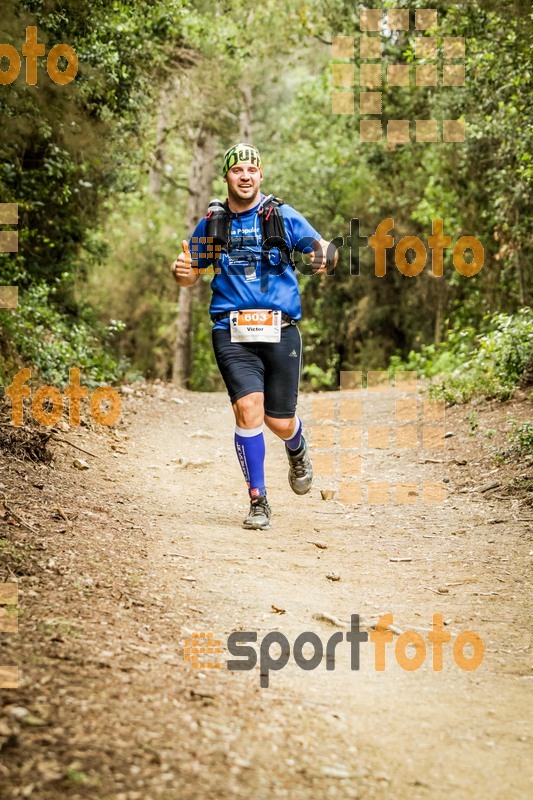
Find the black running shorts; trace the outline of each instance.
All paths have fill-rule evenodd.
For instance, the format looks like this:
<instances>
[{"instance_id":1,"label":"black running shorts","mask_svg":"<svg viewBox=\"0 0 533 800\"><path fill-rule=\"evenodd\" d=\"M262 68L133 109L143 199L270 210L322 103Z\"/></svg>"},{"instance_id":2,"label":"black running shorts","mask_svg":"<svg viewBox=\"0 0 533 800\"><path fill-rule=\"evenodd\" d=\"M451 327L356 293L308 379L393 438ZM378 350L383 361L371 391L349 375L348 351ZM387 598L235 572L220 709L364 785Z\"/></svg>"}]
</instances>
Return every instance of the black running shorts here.
<instances>
[{"instance_id":1,"label":"black running shorts","mask_svg":"<svg viewBox=\"0 0 533 800\"><path fill-rule=\"evenodd\" d=\"M249 343L231 342L230 329L213 329L212 336L215 356L232 404L242 397L253 392L264 392L264 409L267 416L278 418L293 418L296 408L302 356L302 346L300 332L295 325L289 324L281 328L281 339L279 343L265 342Z\"/></svg>"}]
</instances>

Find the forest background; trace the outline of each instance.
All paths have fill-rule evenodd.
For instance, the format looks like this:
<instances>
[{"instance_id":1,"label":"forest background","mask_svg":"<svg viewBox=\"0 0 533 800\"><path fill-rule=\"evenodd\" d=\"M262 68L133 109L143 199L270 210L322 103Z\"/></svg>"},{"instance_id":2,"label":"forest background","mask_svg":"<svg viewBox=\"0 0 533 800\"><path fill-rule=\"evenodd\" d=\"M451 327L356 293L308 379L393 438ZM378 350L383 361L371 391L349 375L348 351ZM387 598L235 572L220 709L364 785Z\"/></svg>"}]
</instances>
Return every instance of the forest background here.
<instances>
[{"instance_id":1,"label":"forest background","mask_svg":"<svg viewBox=\"0 0 533 800\"><path fill-rule=\"evenodd\" d=\"M264 158L264 188L295 206L326 239L349 236L351 218L361 219L361 235L372 235L381 219L393 218L395 240L410 234L428 242L433 218L441 218L452 243L464 235L476 236L486 249L483 270L467 278L453 268L451 250L446 251L443 278L433 277L429 264L416 278L400 274L391 251L386 276L375 277L372 249L361 250L360 275L350 274L348 250L344 247L335 276L300 276L304 317L301 327L305 345L303 383L309 389L338 389L339 370L410 368L435 379L435 391L452 403L481 393L505 399L520 385L533 383L533 335L531 243L532 17L528 0L433 2L439 16L438 36L466 37L465 87L383 87L383 119L464 119L467 141L401 144L359 142L359 114L332 114L332 37L354 36L357 55L362 3L327 0L273 2L155 0L148 5L126 0L54 2L50 0L2 1L0 40L21 51L28 25L36 25L47 52L54 44L67 43L79 54L77 79L63 86L51 82L42 57L36 86L26 84L24 60L18 79L0 87L0 202L19 204L19 253L0 253L0 284L19 286L19 308L0 310L0 383L7 383L17 368L32 366L32 381L66 385L70 367L79 366L86 385L158 378L201 392L223 388L210 347L209 282L205 278L192 290L178 290L168 269L212 197L226 197L220 171L222 152L237 140L253 140ZM384 63L415 62L414 13L428 2L366 2L364 7L410 9L411 31L383 31Z\"/></svg>"}]
</instances>

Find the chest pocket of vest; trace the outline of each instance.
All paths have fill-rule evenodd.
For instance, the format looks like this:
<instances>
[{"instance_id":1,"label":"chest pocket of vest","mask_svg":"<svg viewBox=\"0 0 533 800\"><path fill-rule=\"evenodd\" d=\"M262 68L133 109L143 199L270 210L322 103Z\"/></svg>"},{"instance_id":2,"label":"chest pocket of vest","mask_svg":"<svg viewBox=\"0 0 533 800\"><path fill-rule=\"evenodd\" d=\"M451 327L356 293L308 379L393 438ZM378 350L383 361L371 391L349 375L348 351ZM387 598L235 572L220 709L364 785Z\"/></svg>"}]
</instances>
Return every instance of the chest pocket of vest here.
<instances>
[{"instance_id":1,"label":"chest pocket of vest","mask_svg":"<svg viewBox=\"0 0 533 800\"><path fill-rule=\"evenodd\" d=\"M261 230L256 216L252 224L247 227L240 227L235 230L232 222L230 230L228 260L229 258L228 274L243 276L247 282L259 280L260 274L261 248Z\"/></svg>"}]
</instances>

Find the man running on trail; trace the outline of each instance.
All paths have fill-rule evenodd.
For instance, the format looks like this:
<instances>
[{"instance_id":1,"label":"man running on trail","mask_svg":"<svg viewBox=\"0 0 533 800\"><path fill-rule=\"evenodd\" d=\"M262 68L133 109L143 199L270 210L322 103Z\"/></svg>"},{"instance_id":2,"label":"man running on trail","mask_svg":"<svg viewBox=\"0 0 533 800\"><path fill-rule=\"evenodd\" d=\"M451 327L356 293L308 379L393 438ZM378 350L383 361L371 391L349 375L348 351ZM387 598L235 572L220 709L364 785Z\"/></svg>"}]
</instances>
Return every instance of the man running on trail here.
<instances>
[{"instance_id":1,"label":"man running on trail","mask_svg":"<svg viewBox=\"0 0 533 800\"><path fill-rule=\"evenodd\" d=\"M263 175L260 153L251 144L239 143L224 153L223 174L228 194L227 202L211 201L207 216L199 222L190 240L182 242L182 251L170 269L181 287L191 287L214 262L210 316L214 323L212 338L216 360L231 400L236 420L235 447L249 492L250 510L242 526L251 529L270 528L271 510L268 504L264 469L265 451L263 423L284 441L289 464L289 483L295 494L304 495L311 489L313 473L301 421L296 412L302 353L301 335L295 323L301 319L301 306L296 272L290 255L294 250L308 254L313 272L323 272L334 267L337 260L336 249L331 262L326 256L330 244L292 207L260 192Z\"/></svg>"}]
</instances>

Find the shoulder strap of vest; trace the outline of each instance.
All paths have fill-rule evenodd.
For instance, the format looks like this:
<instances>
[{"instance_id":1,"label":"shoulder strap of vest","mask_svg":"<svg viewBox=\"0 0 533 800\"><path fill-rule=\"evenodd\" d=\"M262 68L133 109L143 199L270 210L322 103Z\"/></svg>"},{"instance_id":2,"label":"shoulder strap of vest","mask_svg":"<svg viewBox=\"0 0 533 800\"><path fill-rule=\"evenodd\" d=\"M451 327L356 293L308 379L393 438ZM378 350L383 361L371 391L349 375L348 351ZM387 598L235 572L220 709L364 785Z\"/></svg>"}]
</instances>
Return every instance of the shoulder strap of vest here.
<instances>
[{"instance_id":1,"label":"shoulder strap of vest","mask_svg":"<svg viewBox=\"0 0 533 800\"><path fill-rule=\"evenodd\" d=\"M274 209L279 207L284 204L284 201L272 195L268 195L260 206L259 213L264 219L268 220L273 212Z\"/></svg>"},{"instance_id":2,"label":"shoulder strap of vest","mask_svg":"<svg viewBox=\"0 0 533 800\"><path fill-rule=\"evenodd\" d=\"M291 253L287 241L287 236L285 223L280 208L284 203L284 201L274 196L268 196L263 203L259 211L261 223L262 239L266 246L267 251L273 248L277 248L280 250L282 262L289 265L294 269L296 265L291 258Z\"/></svg>"},{"instance_id":3,"label":"shoulder strap of vest","mask_svg":"<svg viewBox=\"0 0 533 800\"><path fill-rule=\"evenodd\" d=\"M280 250L283 263L291 265L294 269L295 265L290 256L290 251L287 241L286 228L280 208L284 203L284 201L272 195L265 198L258 212L260 219L262 243L266 243L266 251L276 247ZM219 217L216 223L212 213L205 215L206 223L206 237L211 237L221 244L223 252L229 253L231 248L231 221L232 217L227 198L224 204L226 213L222 219Z\"/></svg>"}]
</instances>

